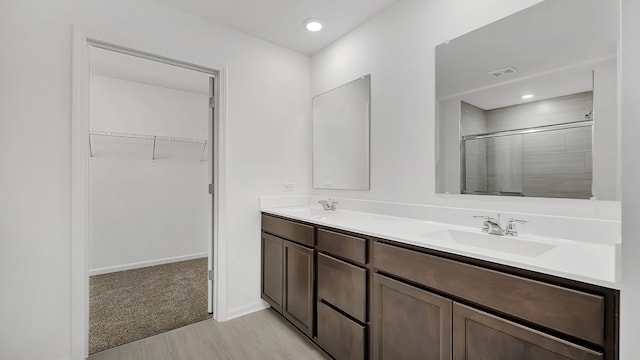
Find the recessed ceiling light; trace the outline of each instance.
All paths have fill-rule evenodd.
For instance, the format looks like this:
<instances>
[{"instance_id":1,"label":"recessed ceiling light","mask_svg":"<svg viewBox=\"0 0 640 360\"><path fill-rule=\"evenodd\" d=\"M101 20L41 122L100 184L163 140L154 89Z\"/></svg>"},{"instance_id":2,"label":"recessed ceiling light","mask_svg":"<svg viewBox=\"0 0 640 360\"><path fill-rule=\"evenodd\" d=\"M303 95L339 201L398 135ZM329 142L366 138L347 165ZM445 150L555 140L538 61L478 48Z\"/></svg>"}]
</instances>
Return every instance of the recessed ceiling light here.
<instances>
[{"instance_id":1,"label":"recessed ceiling light","mask_svg":"<svg viewBox=\"0 0 640 360\"><path fill-rule=\"evenodd\" d=\"M309 18L304 21L305 26L308 31L315 32L319 31L323 28L323 24L322 23L319 19L315 18Z\"/></svg>"},{"instance_id":2,"label":"recessed ceiling light","mask_svg":"<svg viewBox=\"0 0 640 360\"><path fill-rule=\"evenodd\" d=\"M526 100L529 99L533 98L535 96L532 94L524 94L526 95L522 95L521 98Z\"/></svg>"}]
</instances>

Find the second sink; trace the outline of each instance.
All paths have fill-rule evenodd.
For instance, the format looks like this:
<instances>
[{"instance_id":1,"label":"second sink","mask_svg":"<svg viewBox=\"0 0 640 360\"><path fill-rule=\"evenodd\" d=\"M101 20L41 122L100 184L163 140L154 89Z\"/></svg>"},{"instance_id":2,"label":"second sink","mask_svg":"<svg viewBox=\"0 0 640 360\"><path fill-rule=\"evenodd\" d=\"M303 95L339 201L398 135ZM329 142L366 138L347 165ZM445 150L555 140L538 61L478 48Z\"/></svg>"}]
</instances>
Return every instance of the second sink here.
<instances>
[{"instance_id":1,"label":"second sink","mask_svg":"<svg viewBox=\"0 0 640 360\"><path fill-rule=\"evenodd\" d=\"M448 241L468 246L486 249L524 256L534 257L542 255L555 247L554 245L550 244L532 241L514 237L508 237L491 235L458 230L447 229L425 234L423 236L434 239L444 241Z\"/></svg>"}]
</instances>

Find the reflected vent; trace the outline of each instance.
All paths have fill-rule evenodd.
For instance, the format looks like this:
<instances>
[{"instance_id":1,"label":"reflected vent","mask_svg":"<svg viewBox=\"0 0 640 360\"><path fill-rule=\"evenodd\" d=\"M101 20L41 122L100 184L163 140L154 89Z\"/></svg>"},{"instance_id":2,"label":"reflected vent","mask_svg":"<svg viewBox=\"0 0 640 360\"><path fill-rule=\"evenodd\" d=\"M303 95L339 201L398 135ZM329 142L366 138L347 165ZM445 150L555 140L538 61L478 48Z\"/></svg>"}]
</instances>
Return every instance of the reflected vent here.
<instances>
[{"instance_id":1,"label":"reflected vent","mask_svg":"<svg viewBox=\"0 0 640 360\"><path fill-rule=\"evenodd\" d=\"M518 72L517 71L514 67L509 66L504 68L492 71L488 73L491 77L498 78L508 75L512 75Z\"/></svg>"}]
</instances>

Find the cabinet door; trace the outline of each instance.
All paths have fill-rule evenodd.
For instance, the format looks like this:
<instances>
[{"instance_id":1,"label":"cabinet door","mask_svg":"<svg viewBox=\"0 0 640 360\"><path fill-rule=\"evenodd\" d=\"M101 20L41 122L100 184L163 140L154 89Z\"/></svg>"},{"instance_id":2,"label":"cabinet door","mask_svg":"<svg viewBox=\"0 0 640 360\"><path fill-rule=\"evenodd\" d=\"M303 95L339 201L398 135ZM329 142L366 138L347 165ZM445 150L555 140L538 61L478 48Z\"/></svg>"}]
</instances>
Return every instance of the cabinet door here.
<instances>
[{"instance_id":1,"label":"cabinet door","mask_svg":"<svg viewBox=\"0 0 640 360\"><path fill-rule=\"evenodd\" d=\"M601 295L596 295L476 266L375 241L373 248L373 264L376 269L411 281L478 305L493 309L497 312L505 314L600 345L604 345L605 333L605 298Z\"/></svg>"},{"instance_id":2,"label":"cabinet door","mask_svg":"<svg viewBox=\"0 0 640 360\"><path fill-rule=\"evenodd\" d=\"M281 314L283 309L282 305L283 289L283 246L284 240L262 232L262 271L261 282L262 288L261 290L262 298L266 301L277 311Z\"/></svg>"},{"instance_id":3,"label":"cabinet door","mask_svg":"<svg viewBox=\"0 0 640 360\"><path fill-rule=\"evenodd\" d=\"M292 243L288 241L284 241L284 286L283 315L297 327L309 336L313 336L312 332L313 328L314 282L314 250Z\"/></svg>"},{"instance_id":4,"label":"cabinet door","mask_svg":"<svg viewBox=\"0 0 640 360\"><path fill-rule=\"evenodd\" d=\"M451 327L452 305L451 300L439 296L378 274L373 274L373 321L372 325L373 359L384 359L388 360L403 359L427 359L432 360L451 359Z\"/></svg>"},{"instance_id":5,"label":"cabinet door","mask_svg":"<svg viewBox=\"0 0 640 360\"><path fill-rule=\"evenodd\" d=\"M578 359L582 360L603 359L602 354L562 340L532 329L454 302L453 311L453 350L454 360L555 360Z\"/></svg>"}]
</instances>

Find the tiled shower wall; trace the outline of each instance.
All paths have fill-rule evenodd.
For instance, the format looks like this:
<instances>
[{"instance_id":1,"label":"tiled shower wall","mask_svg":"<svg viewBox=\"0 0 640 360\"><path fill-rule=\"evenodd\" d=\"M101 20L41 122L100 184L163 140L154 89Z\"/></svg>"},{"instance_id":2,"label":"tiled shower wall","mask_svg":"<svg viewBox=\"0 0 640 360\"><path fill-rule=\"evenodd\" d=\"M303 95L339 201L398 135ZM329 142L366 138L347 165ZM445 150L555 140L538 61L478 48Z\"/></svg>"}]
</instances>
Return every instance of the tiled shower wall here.
<instances>
[{"instance_id":1,"label":"tiled shower wall","mask_svg":"<svg viewBox=\"0 0 640 360\"><path fill-rule=\"evenodd\" d=\"M465 144L466 159L465 166L466 192L513 193L520 193L526 196L580 198L591 198L592 178L592 126L580 128L557 130L526 134L502 136L483 139L467 140ZM495 132L507 130L531 128L583 120L593 107L593 92L585 92L541 101L485 111L463 102L461 109L461 130L464 135Z\"/></svg>"}]
</instances>

